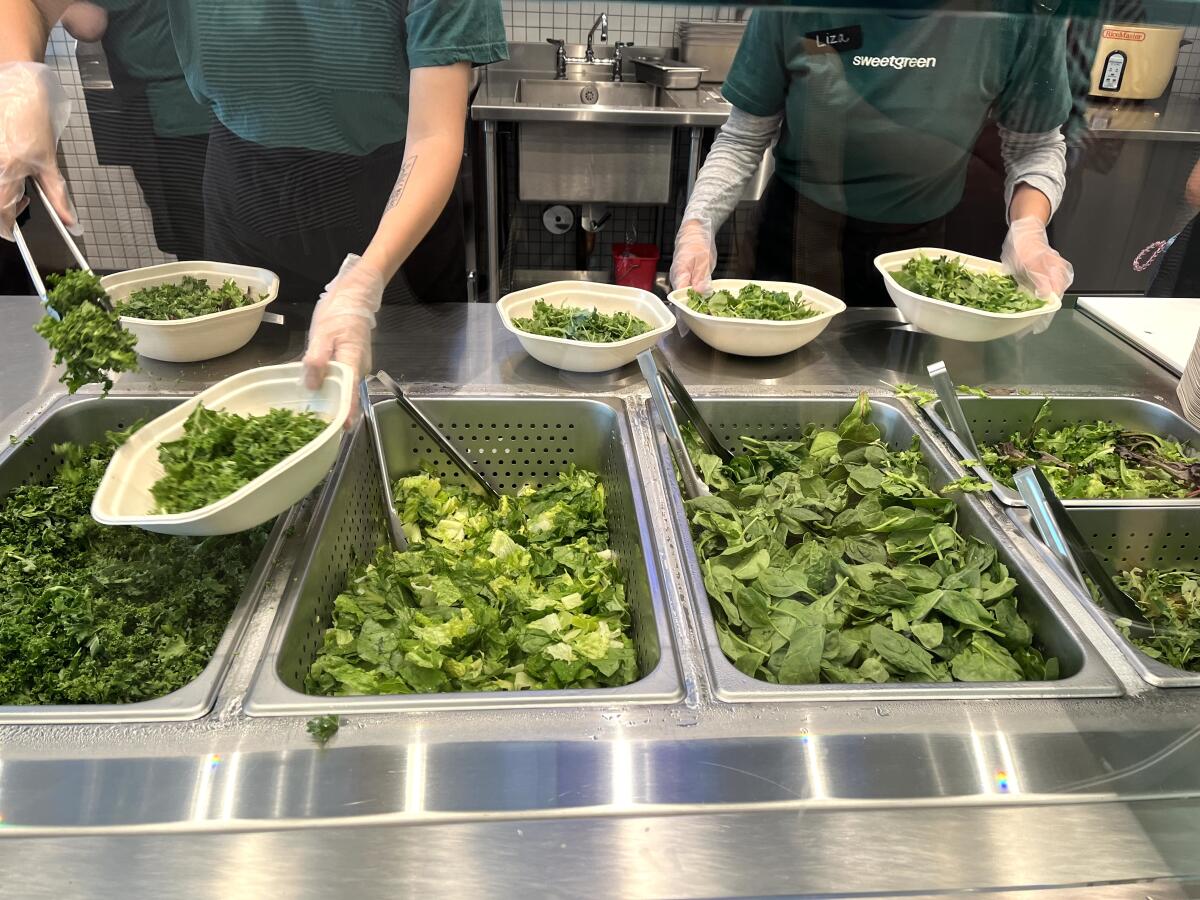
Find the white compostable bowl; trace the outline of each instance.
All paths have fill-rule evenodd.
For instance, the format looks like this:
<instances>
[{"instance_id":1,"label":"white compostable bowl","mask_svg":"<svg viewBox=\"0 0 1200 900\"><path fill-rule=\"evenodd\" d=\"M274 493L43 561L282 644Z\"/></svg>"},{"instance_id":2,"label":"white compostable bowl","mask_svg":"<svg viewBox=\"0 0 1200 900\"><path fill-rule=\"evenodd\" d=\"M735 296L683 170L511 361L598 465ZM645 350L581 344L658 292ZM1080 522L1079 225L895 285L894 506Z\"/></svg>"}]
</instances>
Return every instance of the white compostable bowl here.
<instances>
[{"instance_id":1,"label":"white compostable bowl","mask_svg":"<svg viewBox=\"0 0 1200 900\"><path fill-rule=\"evenodd\" d=\"M834 317L846 309L845 303L838 298L809 286L795 283L741 279L717 279L712 282L712 290L727 290L736 295L744 286L754 283L769 291L782 291L794 295L798 290L812 307L820 311L818 316L796 321L777 321L714 316L694 311L688 304L688 289L673 290L668 297L689 327L703 341L716 350L735 355L760 357L778 355L794 351L818 337Z\"/></svg>"},{"instance_id":2,"label":"white compostable bowl","mask_svg":"<svg viewBox=\"0 0 1200 900\"><path fill-rule=\"evenodd\" d=\"M910 259L922 254L933 259L942 256L959 259L968 270L981 273L1006 274L1000 262L937 248L915 248L878 255L874 263L883 278L889 295L907 322L919 330L940 337L969 342L982 342L1011 336L1023 332L1040 333L1048 327L1054 315L1061 307L1061 297L1051 297L1042 308L1018 313L996 313L979 310L923 296L905 289L890 274L900 269Z\"/></svg>"},{"instance_id":3,"label":"white compostable bowl","mask_svg":"<svg viewBox=\"0 0 1200 900\"><path fill-rule=\"evenodd\" d=\"M105 525L134 526L158 533L204 536L236 533L265 523L302 499L325 477L336 457L357 385L353 370L343 363L332 361L322 387L313 392L301 385L303 365L297 362L248 370L221 381L140 428L114 454L92 501L92 518ZM226 497L198 509L182 513L155 514L151 487L164 475L158 456L159 445L182 437L187 417L198 405L243 415L262 415L274 408L317 412L329 425L311 442Z\"/></svg>"},{"instance_id":4,"label":"white compostable bowl","mask_svg":"<svg viewBox=\"0 0 1200 900\"><path fill-rule=\"evenodd\" d=\"M515 335L526 352L544 364L568 371L584 373L604 372L621 367L633 361L640 352L652 346L675 326L675 318L667 307L654 295L638 288L581 281L559 281L508 294L498 301L497 309L506 329ZM534 303L540 299L556 306L564 305L592 309L608 314L626 312L641 319L651 326L651 330L642 335L613 343L584 342L531 334L516 327L513 320L532 315Z\"/></svg>"},{"instance_id":5,"label":"white compostable bowl","mask_svg":"<svg viewBox=\"0 0 1200 900\"><path fill-rule=\"evenodd\" d=\"M263 299L247 306L206 315L174 320L154 320L120 316L121 325L137 337L136 352L151 359L169 362L191 362L207 360L231 353L248 343L260 325L267 305L278 297L279 277L267 269L208 261L182 261L129 270L103 277L100 281L115 306L138 289L182 281L183 276L203 277L214 290L231 278L243 290L250 290Z\"/></svg>"}]
</instances>

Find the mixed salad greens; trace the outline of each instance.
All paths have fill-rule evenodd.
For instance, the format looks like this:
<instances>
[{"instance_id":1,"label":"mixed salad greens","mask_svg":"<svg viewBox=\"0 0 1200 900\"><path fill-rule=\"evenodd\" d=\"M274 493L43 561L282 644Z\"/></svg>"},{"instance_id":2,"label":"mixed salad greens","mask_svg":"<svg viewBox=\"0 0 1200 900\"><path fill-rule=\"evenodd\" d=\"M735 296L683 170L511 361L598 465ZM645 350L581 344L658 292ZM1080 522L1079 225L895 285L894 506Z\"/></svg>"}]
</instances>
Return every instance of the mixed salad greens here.
<instances>
[{"instance_id":1,"label":"mixed salad greens","mask_svg":"<svg viewBox=\"0 0 1200 900\"><path fill-rule=\"evenodd\" d=\"M609 544L604 487L594 473L573 467L542 488L527 487L493 507L465 488L444 484L429 470L399 480L395 487L396 505L411 545L405 553L381 546L372 563L350 577L346 590L335 599L332 621L305 682L309 693L336 695L585 688L625 685L639 676L631 633L631 614L618 565Z\"/></svg>"},{"instance_id":2,"label":"mixed salad greens","mask_svg":"<svg viewBox=\"0 0 1200 900\"><path fill-rule=\"evenodd\" d=\"M112 374L136 370L135 336L121 327L118 316L105 310L101 303L108 298L96 275L80 270L71 270L61 275L51 274L46 278L49 288L46 307L59 315L59 319L47 314L35 326L35 331L44 338L55 352L54 364L65 364L65 371L60 380L72 394L88 383L103 383L105 393L113 387Z\"/></svg>"},{"instance_id":3,"label":"mixed salad greens","mask_svg":"<svg viewBox=\"0 0 1200 900\"><path fill-rule=\"evenodd\" d=\"M613 343L642 335L651 330L651 326L642 319L624 311L609 314L568 305L555 305L540 299L535 301L531 317L513 318L513 323L519 330L532 334L590 343Z\"/></svg>"},{"instance_id":4,"label":"mixed salad greens","mask_svg":"<svg viewBox=\"0 0 1200 900\"><path fill-rule=\"evenodd\" d=\"M224 498L306 445L321 433L328 424L314 412L273 409L260 416L243 416L198 405L185 421L183 437L159 445L158 456L165 473L151 488L158 513L179 513L197 509Z\"/></svg>"},{"instance_id":5,"label":"mixed salad greens","mask_svg":"<svg viewBox=\"0 0 1200 900\"><path fill-rule=\"evenodd\" d=\"M722 650L740 672L772 683L1008 681L1057 679L1058 659L1046 657L1019 606L1018 585L989 543L958 533L956 504L933 489L916 439L908 450L890 450L870 418L870 401L863 393L836 430L809 425L796 440L741 439L743 451L727 464L705 452L693 433L686 436L692 457L714 495L685 502Z\"/></svg>"},{"instance_id":6,"label":"mixed salad greens","mask_svg":"<svg viewBox=\"0 0 1200 900\"><path fill-rule=\"evenodd\" d=\"M743 286L735 296L730 290L716 290L705 296L692 289L688 289L688 306L695 312L721 317L778 321L791 321L808 319L819 315L821 311L811 306L799 290L793 295L783 291L771 291L751 282Z\"/></svg>"},{"instance_id":7,"label":"mixed salad greens","mask_svg":"<svg viewBox=\"0 0 1200 900\"><path fill-rule=\"evenodd\" d=\"M1036 465L1046 476L1061 499L1187 498L1200 495L1200 457L1180 442L1148 433L1128 431L1115 422L1101 420L1050 429L1043 424L1052 410L1052 400L1046 399L1027 432L1015 433L1006 441L980 445L980 461L1001 482L1012 487L1014 474L1025 466Z\"/></svg>"},{"instance_id":8,"label":"mixed salad greens","mask_svg":"<svg viewBox=\"0 0 1200 900\"><path fill-rule=\"evenodd\" d=\"M1022 289L1011 275L973 272L966 268L960 259L943 256L933 259L921 254L910 259L898 270L890 273L894 280L904 288L922 296L992 313L1020 313L1041 308L1045 302Z\"/></svg>"},{"instance_id":9,"label":"mixed salad greens","mask_svg":"<svg viewBox=\"0 0 1200 900\"><path fill-rule=\"evenodd\" d=\"M250 305L261 300L250 289L242 290L233 279L226 279L219 289L212 289L206 279L184 275L179 283L155 285L134 291L117 305L117 313L122 316L152 320L175 320L211 314Z\"/></svg>"},{"instance_id":10,"label":"mixed salad greens","mask_svg":"<svg viewBox=\"0 0 1200 900\"><path fill-rule=\"evenodd\" d=\"M1146 655L1167 665L1189 672L1200 672L1200 571L1180 569L1143 569L1135 567L1114 576L1114 582L1132 598L1155 633L1149 636L1130 632L1130 619L1117 619L1116 624L1133 644ZM1099 603L1099 592L1089 580L1093 596Z\"/></svg>"},{"instance_id":11,"label":"mixed salad greens","mask_svg":"<svg viewBox=\"0 0 1200 900\"><path fill-rule=\"evenodd\" d=\"M53 448L60 467L46 483L18 485L0 501L0 705L126 703L161 697L192 681L208 663L266 540L267 527L235 535L200 539L160 535L133 528L105 527L92 520L89 507L109 460L129 432L122 432L90 445L61 444Z\"/></svg>"}]
</instances>

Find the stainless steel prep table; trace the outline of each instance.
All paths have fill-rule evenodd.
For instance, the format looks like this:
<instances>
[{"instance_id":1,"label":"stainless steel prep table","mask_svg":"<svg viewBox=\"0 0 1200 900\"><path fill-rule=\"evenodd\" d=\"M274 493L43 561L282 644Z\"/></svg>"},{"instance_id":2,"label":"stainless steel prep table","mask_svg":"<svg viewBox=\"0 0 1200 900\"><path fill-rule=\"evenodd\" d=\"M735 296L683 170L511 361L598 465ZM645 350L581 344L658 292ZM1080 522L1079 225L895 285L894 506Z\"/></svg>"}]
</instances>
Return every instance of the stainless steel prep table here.
<instances>
[{"instance_id":1,"label":"stainless steel prep table","mask_svg":"<svg viewBox=\"0 0 1200 900\"><path fill-rule=\"evenodd\" d=\"M125 894L336 896L387 886L406 892L585 895L705 895L1088 886L1093 898L1155 881L1154 896L1172 896L1167 880L1200 877L1195 835L1200 819L1200 692L1147 687L1082 609L1059 591L1060 603L1111 669L1126 695L1108 698L725 703L715 699L671 530L642 385L634 367L604 377L560 374L525 357L487 305L390 308L382 315L375 362L414 383L414 395L605 394L625 400L659 543L685 697L661 704L349 715L327 749L318 749L305 732L305 717L248 717L241 706L305 528L287 542L210 715L189 723L0 727L0 856L19 896L64 896L86 884ZM1172 403L1173 378L1081 314L1064 310L1044 336L985 345L951 344L908 332L892 310L848 310L815 344L777 360L738 360L713 353L689 335L665 343L680 377L700 396L843 394L862 387L884 396L887 381L922 381L925 363L944 357L959 380L973 384L1136 396ZM251 346L226 359L193 366L162 366L119 380L116 392L191 392L240 368L299 356L304 322L292 315L287 326L265 326ZM52 399L47 387L0 378L0 418L12 431ZM0 332L5 371L43 370L45 353L23 324ZM32 308L28 299L0 298L3 309Z\"/></svg>"}]
</instances>

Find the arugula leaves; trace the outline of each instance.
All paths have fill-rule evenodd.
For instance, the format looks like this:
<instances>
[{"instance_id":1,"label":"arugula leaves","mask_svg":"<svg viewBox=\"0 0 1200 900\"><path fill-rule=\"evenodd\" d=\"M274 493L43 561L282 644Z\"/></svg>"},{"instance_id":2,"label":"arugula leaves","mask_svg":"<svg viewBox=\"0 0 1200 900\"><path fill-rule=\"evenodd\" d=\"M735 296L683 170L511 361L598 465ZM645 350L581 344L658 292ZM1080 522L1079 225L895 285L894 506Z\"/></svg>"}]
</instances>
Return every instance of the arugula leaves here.
<instances>
[{"instance_id":1,"label":"arugula leaves","mask_svg":"<svg viewBox=\"0 0 1200 900\"><path fill-rule=\"evenodd\" d=\"M534 302L533 316L513 319L513 324L520 330L531 334L561 338L574 341L597 343L613 343L641 335L651 330L650 325L643 320L626 312L607 313L566 305L556 306L540 299Z\"/></svg>"},{"instance_id":2,"label":"arugula leaves","mask_svg":"<svg viewBox=\"0 0 1200 900\"><path fill-rule=\"evenodd\" d=\"M206 408L200 404L185 421L183 437L159 445L158 456L165 473L150 489L159 513L178 513L197 509L224 498L306 445L321 433L328 424L314 412L273 409L260 416L245 416Z\"/></svg>"},{"instance_id":3,"label":"arugula leaves","mask_svg":"<svg viewBox=\"0 0 1200 900\"><path fill-rule=\"evenodd\" d=\"M214 290L205 279L185 275L179 283L155 285L134 291L117 305L117 312L121 316L153 320L174 320L211 314L250 305L260 300L250 289L242 290L233 279L226 279L220 288Z\"/></svg>"},{"instance_id":4,"label":"arugula leaves","mask_svg":"<svg viewBox=\"0 0 1200 900\"><path fill-rule=\"evenodd\" d=\"M624 685L638 679L638 667L631 632L631 613L617 562L609 546L604 487L593 472L571 468L549 485L504 496L496 509L465 488L444 484L430 471L400 479L395 486L396 505L411 547L402 554L380 546L372 563L350 577L345 591L335 599L331 626L305 681L309 693L339 695L586 688Z\"/></svg>"},{"instance_id":5,"label":"arugula leaves","mask_svg":"<svg viewBox=\"0 0 1200 900\"><path fill-rule=\"evenodd\" d=\"M1200 572L1184 569L1143 569L1135 567L1115 575L1115 583L1132 598L1155 633L1149 636L1129 632L1129 619L1117 619L1116 624L1130 641L1144 654L1167 665L1189 672L1200 672ZM1098 592L1090 580L1088 586L1098 603Z\"/></svg>"},{"instance_id":6,"label":"arugula leaves","mask_svg":"<svg viewBox=\"0 0 1200 900\"><path fill-rule=\"evenodd\" d=\"M0 705L127 703L160 697L191 682L207 665L266 540L266 526L237 535L201 539L161 535L137 529L100 526L91 518L90 504L112 454L127 434L120 433L88 446L65 444L54 448L60 467L46 483L18 485L0 501Z\"/></svg>"},{"instance_id":7,"label":"arugula leaves","mask_svg":"<svg viewBox=\"0 0 1200 900\"><path fill-rule=\"evenodd\" d=\"M688 306L696 312L720 317L780 321L791 321L807 319L819 315L821 311L812 307L804 298L801 291L797 291L794 296L782 291L770 291L754 283L743 285L735 297L729 290L717 290L705 296L692 289L688 290Z\"/></svg>"},{"instance_id":8,"label":"arugula leaves","mask_svg":"<svg viewBox=\"0 0 1200 900\"><path fill-rule=\"evenodd\" d=\"M60 320L46 314L35 326L35 330L55 350L54 364L66 364L66 369L60 380L72 394L87 383L103 383L105 394L114 386L110 374L136 370L135 336L121 327L117 316L104 310L99 300L108 297L95 274L80 270L72 270L60 275L53 273L48 276L49 291L46 306L59 314Z\"/></svg>"},{"instance_id":9,"label":"arugula leaves","mask_svg":"<svg viewBox=\"0 0 1200 900\"><path fill-rule=\"evenodd\" d=\"M1014 474L1025 466L1036 465L1046 476L1061 499L1082 499L1185 498L1200 494L1200 456L1177 441L1146 433L1128 431L1115 422L1099 420L1050 430L1043 423L1050 413L1052 401L1047 398L1027 432L1013 434L1007 441L980 445L980 460L1000 482L1012 487Z\"/></svg>"},{"instance_id":10,"label":"arugula leaves","mask_svg":"<svg viewBox=\"0 0 1200 900\"><path fill-rule=\"evenodd\" d=\"M931 488L917 440L906 450L888 449L870 418L869 399L863 393L836 430L809 425L796 440L741 439L743 451L727 464L706 453L694 433L684 432L693 459L714 495L685 502L722 650L741 672L772 683L1037 680L1058 678L1058 662L1045 656L1035 642L1031 625L1018 613L1017 584L990 545L956 531L957 506Z\"/></svg>"},{"instance_id":11,"label":"arugula leaves","mask_svg":"<svg viewBox=\"0 0 1200 900\"><path fill-rule=\"evenodd\" d=\"M890 273L893 279L904 288L918 295L983 311L998 313L1019 313L1040 308L1047 303L1022 290L1012 276L969 271L960 259L943 256L932 259L921 254L908 260L901 269Z\"/></svg>"}]
</instances>

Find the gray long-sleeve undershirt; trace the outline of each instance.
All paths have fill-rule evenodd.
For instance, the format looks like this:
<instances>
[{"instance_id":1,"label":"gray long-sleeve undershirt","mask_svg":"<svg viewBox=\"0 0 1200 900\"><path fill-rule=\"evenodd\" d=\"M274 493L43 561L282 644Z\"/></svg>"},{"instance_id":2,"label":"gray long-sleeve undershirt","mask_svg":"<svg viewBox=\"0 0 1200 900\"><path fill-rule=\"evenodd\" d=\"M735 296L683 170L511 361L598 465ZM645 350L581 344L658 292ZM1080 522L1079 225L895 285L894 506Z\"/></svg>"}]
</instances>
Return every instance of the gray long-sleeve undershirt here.
<instances>
[{"instance_id":1,"label":"gray long-sleeve undershirt","mask_svg":"<svg viewBox=\"0 0 1200 900\"><path fill-rule=\"evenodd\" d=\"M765 152L779 132L784 115L756 116L733 106L728 120L721 129L701 169L686 208L684 219L710 219L714 232L726 221L742 196L746 185L757 169ZM1007 214L1016 185L1025 183L1041 191L1049 199L1052 216L1061 201L1066 183L1065 141L1060 129L1039 133L1013 132L1000 126L1001 154L1005 169L1005 210Z\"/></svg>"}]
</instances>

